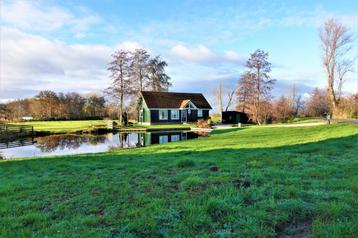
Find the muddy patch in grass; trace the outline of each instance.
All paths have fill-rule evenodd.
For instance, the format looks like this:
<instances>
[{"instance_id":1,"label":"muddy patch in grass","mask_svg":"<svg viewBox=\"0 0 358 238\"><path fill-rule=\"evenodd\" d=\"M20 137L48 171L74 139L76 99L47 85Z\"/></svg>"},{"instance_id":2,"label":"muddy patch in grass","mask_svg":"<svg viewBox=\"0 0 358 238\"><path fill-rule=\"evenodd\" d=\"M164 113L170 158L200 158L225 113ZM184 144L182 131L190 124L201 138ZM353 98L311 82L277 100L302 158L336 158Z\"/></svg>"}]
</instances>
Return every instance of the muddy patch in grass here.
<instances>
[{"instance_id":1,"label":"muddy patch in grass","mask_svg":"<svg viewBox=\"0 0 358 238\"><path fill-rule=\"evenodd\" d=\"M189 159L184 159L186 160L182 160L178 162L177 166L180 168L184 168L193 167L195 166L195 162L194 161Z\"/></svg>"},{"instance_id":2,"label":"muddy patch in grass","mask_svg":"<svg viewBox=\"0 0 358 238\"><path fill-rule=\"evenodd\" d=\"M247 188L251 186L251 182L245 177L240 177L240 178L235 180L232 182L235 187L239 189L242 188Z\"/></svg>"},{"instance_id":3,"label":"muddy patch in grass","mask_svg":"<svg viewBox=\"0 0 358 238\"><path fill-rule=\"evenodd\" d=\"M218 172L219 171L219 167L217 166L210 166L209 169L211 172Z\"/></svg>"},{"instance_id":4,"label":"muddy patch in grass","mask_svg":"<svg viewBox=\"0 0 358 238\"><path fill-rule=\"evenodd\" d=\"M156 176L154 175L148 175L147 178L152 180L156 179Z\"/></svg>"},{"instance_id":5,"label":"muddy patch in grass","mask_svg":"<svg viewBox=\"0 0 358 238\"><path fill-rule=\"evenodd\" d=\"M306 237L310 234L311 228L311 221L303 221L299 222L290 222L292 223L286 222L278 224L275 228L279 238L302 238Z\"/></svg>"}]
</instances>

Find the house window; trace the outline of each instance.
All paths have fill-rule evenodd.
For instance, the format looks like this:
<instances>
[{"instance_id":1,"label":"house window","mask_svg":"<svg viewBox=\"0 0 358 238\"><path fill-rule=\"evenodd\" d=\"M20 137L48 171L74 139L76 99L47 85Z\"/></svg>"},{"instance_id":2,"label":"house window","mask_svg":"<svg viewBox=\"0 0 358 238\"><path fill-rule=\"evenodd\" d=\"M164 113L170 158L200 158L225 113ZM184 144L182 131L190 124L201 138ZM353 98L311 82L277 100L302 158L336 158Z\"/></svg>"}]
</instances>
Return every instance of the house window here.
<instances>
[{"instance_id":1,"label":"house window","mask_svg":"<svg viewBox=\"0 0 358 238\"><path fill-rule=\"evenodd\" d=\"M159 120L168 120L168 110L159 110Z\"/></svg>"},{"instance_id":2,"label":"house window","mask_svg":"<svg viewBox=\"0 0 358 238\"><path fill-rule=\"evenodd\" d=\"M200 110L199 108L198 113L198 117L203 117L203 110Z\"/></svg>"},{"instance_id":3,"label":"house window","mask_svg":"<svg viewBox=\"0 0 358 238\"><path fill-rule=\"evenodd\" d=\"M179 110L171 110L171 120L179 120Z\"/></svg>"},{"instance_id":4,"label":"house window","mask_svg":"<svg viewBox=\"0 0 358 238\"><path fill-rule=\"evenodd\" d=\"M180 135L171 135L171 142L175 142L180 140Z\"/></svg>"},{"instance_id":5,"label":"house window","mask_svg":"<svg viewBox=\"0 0 358 238\"><path fill-rule=\"evenodd\" d=\"M159 144L167 143L168 141L168 136L167 135L165 136L159 136Z\"/></svg>"}]
</instances>

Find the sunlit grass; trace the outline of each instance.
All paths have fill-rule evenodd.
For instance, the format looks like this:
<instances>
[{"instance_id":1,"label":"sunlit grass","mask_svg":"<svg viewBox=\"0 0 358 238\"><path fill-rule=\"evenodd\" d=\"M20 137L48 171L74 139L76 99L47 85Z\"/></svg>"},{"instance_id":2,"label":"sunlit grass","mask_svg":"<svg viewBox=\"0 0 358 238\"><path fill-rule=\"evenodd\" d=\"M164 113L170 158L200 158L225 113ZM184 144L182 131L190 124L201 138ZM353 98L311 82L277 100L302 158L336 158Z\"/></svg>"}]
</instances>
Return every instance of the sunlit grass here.
<instances>
[{"instance_id":1,"label":"sunlit grass","mask_svg":"<svg viewBox=\"0 0 358 238\"><path fill-rule=\"evenodd\" d=\"M215 131L210 137L142 148L113 151L106 153L31 159L0 162L0 237L209 237L254 237L301 236L308 235L312 237L354 237L358 231L358 126L339 124L340 125L287 128L258 128L232 129Z\"/></svg>"}]
</instances>

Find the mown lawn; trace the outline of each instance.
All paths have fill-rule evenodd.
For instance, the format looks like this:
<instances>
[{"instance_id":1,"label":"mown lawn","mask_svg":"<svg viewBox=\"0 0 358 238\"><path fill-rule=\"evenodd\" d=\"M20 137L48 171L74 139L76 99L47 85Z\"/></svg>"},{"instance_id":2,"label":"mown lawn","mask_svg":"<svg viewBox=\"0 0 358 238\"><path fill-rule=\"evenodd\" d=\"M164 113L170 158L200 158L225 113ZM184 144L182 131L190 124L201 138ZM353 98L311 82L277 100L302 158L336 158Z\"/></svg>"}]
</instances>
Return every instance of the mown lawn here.
<instances>
[{"instance_id":1,"label":"mown lawn","mask_svg":"<svg viewBox=\"0 0 358 238\"><path fill-rule=\"evenodd\" d=\"M74 133L80 131L90 130L96 128L106 128L107 126L107 121L103 120L76 120L72 121L71 120L67 121L34 121L17 123L15 124L22 125L29 125L33 126L35 131L38 132L63 133Z\"/></svg>"},{"instance_id":2,"label":"mown lawn","mask_svg":"<svg viewBox=\"0 0 358 238\"><path fill-rule=\"evenodd\" d=\"M0 237L189 237L356 237L358 231L358 126L343 124L339 125L283 128L256 128L220 130L207 138L105 153L0 162Z\"/></svg>"}]
</instances>

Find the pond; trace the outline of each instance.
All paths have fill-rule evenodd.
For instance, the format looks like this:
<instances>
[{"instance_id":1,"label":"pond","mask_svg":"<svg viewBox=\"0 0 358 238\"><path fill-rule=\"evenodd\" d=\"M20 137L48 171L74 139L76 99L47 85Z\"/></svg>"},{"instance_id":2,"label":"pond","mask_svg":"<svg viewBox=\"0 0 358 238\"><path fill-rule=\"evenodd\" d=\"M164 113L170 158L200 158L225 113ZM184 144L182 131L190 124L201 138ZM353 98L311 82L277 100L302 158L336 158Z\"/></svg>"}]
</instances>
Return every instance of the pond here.
<instances>
[{"instance_id":1,"label":"pond","mask_svg":"<svg viewBox=\"0 0 358 238\"><path fill-rule=\"evenodd\" d=\"M204 132L180 131L161 131L159 132L121 133L95 134L65 134L26 138L19 139L15 141L4 143L0 143L0 158L6 159L30 157L35 156L68 155L74 154L91 153L105 152L113 148L128 148L149 146L155 144L160 144L184 140L195 139L209 134Z\"/></svg>"}]
</instances>

